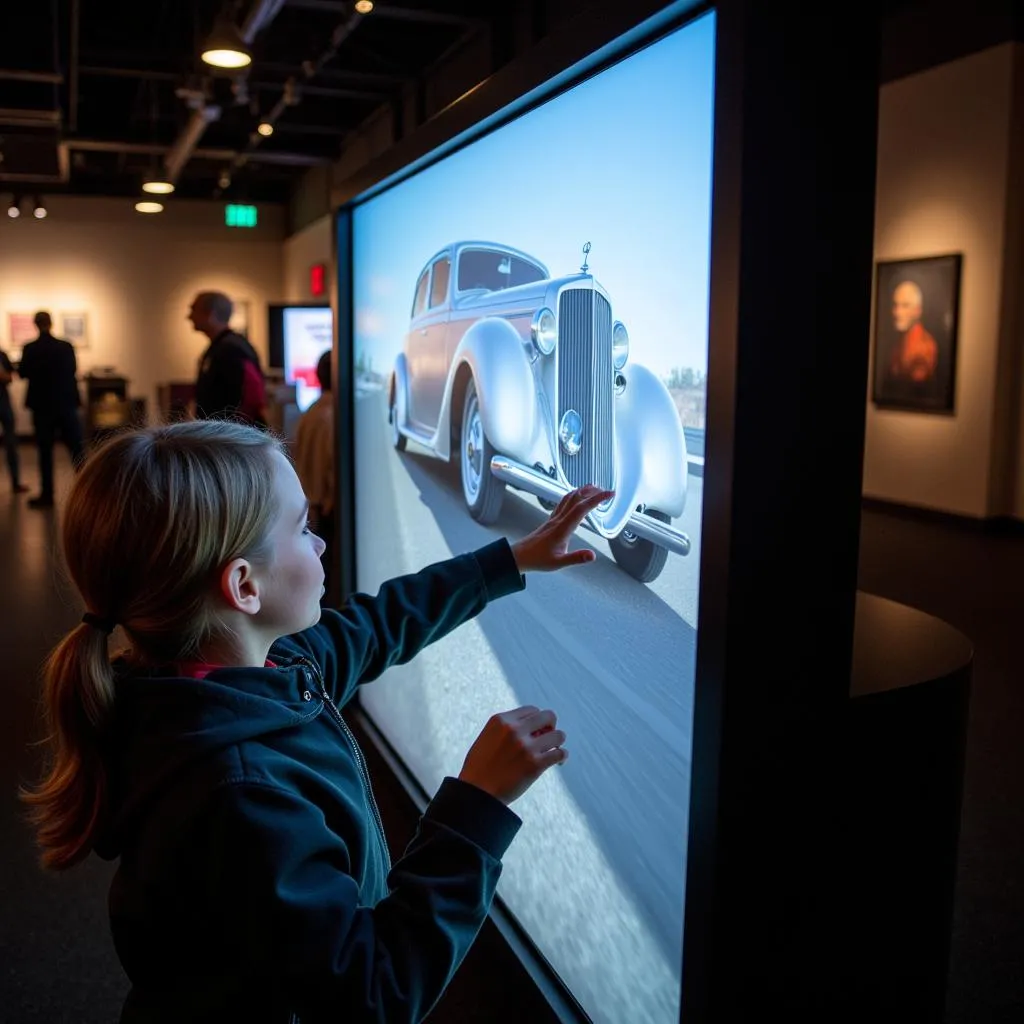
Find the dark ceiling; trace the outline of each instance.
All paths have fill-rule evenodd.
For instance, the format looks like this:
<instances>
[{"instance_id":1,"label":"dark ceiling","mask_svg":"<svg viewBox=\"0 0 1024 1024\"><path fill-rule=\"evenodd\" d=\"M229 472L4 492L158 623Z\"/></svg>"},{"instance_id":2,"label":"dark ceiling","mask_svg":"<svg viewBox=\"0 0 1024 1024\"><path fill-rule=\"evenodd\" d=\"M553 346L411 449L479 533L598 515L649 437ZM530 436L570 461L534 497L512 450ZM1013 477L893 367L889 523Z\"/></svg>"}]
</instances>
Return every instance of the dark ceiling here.
<instances>
[{"instance_id":1,"label":"dark ceiling","mask_svg":"<svg viewBox=\"0 0 1024 1024\"><path fill-rule=\"evenodd\" d=\"M34 0L18 5L18 31L0 33L0 191L138 196L143 178L164 170L167 157L187 156L176 181L178 196L209 198L218 195L256 201L284 201L309 166L337 159L344 137L383 103L396 102L407 84L469 36L486 28L492 4L466 0L402 0L397 4L381 1L367 16L356 12L354 2L327 0L148 0L130 5L108 0ZM241 29L252 29L253 64L240 73L217 72L201 62L200 49L221 14ZM264 139L255 129L267 117L274 122L274 134Z\"/></svg>"},{"instance_id":2,"label":"dark ceiling","mask_svg":"<svg viewBox=\"0 0 1024 1024\"><path fill-rule=\"evenodd\" d=\"M376 107L391 103L397 111L408 86L477 33L491 30L492 69L511 57L510 18L522 7L532 11L534 39L562 15L589 6L584 0L381 0L368 15L358 14L354 0L140 0L127 6L112 0L22 0L0 35L0 191L17 194L56 193L138 196L143 178L163 172L170 159L178 196L285 202L309 167L337 160L346 138ZM1011 38L1023 38L1024 6L1017 0L989 0L976 11L960 0L876 0L884 17L880 79L886 82ZM249 34L254 63L240 74L215 71L201 62L200 50L221 15ZM263 138L255 129L267 117L274 122L274 134Z\"/></svg>"}]
</instances>

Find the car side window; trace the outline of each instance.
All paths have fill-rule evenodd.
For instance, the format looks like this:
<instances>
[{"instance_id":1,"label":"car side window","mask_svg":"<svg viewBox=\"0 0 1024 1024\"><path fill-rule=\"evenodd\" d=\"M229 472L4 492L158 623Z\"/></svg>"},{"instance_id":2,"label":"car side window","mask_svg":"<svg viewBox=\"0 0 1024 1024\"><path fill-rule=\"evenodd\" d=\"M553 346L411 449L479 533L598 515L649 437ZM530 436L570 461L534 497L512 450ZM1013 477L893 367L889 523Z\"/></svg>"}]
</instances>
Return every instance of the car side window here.
<instances>
[{"instance_id":1,"label":"car side window","mask_svg":"<svg viewBox=\"0 0 1024 1024\"><path fill-rule=\"evenodd\" d=\"M417 284L412 313L413 317L419 316L425 311L429 276L429 268L424 270Z\"/></svg>"},{"instance_id":2,"label":"car side window","mask_svg":"<svg viewBox=\"0 0 1024 1024\"><path fill-rule=\"evenodd\" d=\"M444 303L447 298L451 264L448 257L442 257L433 263L433 274L430 292L430 307L434 308Z\"/></svg>"}]
</instances>

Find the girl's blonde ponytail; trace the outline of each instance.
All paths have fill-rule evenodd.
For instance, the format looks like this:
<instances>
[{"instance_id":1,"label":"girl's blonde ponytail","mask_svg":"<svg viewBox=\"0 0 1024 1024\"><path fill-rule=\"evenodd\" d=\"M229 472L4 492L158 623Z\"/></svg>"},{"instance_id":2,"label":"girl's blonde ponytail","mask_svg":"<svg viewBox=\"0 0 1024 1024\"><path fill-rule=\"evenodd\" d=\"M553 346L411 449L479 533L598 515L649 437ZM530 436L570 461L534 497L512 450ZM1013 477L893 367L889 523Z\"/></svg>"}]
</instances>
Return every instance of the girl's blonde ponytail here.
<instances>
[{"instance_id":1,"label":"girl's blonde ponytail","mask_svg":"<svg viewBox=\"0 0 1024 1024\"><path fill-rule=\"evenodd\" d=\"M70 632L51 653L45 665L43 694L51 759L48 773L37 789L23 792L21 797L31 806L30 817L36 826L44 867L59 869L69 868L89 854L104 812L107 784L102 745L114 700L114 681L104 631L83 623Z\"/></svg>"}]
</instances>

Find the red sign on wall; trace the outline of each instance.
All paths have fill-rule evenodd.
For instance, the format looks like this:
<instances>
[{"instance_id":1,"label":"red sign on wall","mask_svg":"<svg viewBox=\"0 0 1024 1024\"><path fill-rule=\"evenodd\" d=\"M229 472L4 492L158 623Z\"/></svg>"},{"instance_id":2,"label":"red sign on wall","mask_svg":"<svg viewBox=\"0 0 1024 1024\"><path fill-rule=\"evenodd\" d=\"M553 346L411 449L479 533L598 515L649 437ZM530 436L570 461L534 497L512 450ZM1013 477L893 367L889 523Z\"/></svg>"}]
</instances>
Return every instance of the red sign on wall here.
<instances>
[{"instance_id":1,"label":"red sign on wall","mask_svg":"<svg viewBox=\"0 0 1024 1024\"><path fill-rule=\"evenodd\" d=\"M326 265L323 263L317 263L312 266L310 270L310 292L313 297L319 297L325 294L326 288Z\"/></svg>"}]
</instances>

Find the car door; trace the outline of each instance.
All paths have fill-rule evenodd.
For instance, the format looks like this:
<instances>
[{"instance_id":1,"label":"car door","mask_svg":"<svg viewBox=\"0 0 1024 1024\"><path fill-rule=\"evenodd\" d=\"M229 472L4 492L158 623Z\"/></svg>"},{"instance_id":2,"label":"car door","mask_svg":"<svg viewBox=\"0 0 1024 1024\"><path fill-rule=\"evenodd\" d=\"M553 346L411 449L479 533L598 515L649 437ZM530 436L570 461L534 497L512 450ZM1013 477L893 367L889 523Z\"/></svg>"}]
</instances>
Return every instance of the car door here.
<instances>
[{"instance_id":1,"label":"car door","mask_svg":"<svg viewBox=\"0 0 1024 1024\"><path fill-rule=\"evenodd\" d=\"M430 280L430 265L422 271L416 285L410 323L405 345L405 350L408 367L408 417L414 423L418 425L424 423L419 408L422 404L422 391L421 376L424 372L422 362L425 351L425 342L427 330L423 322L427 312L427 304Z\"/></svg>"},{"instance_id":2,"label":"car door","mask_svg":"<svg viewBox=\"0 0 1024 1024\"><path fill-rule=\"evenodd\" d=\"M415 356L414 415L418 423L432 433L436 429L449 368L449 356L446 343L450 313L450 291L451 259L446 253L434 260L430 268L430 279L425 311L416 321L414 333L410 340Z\"/></svg>"}]
</instances>

